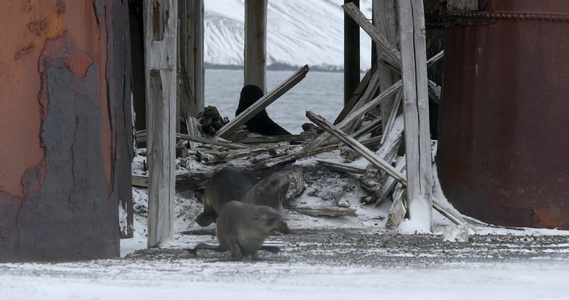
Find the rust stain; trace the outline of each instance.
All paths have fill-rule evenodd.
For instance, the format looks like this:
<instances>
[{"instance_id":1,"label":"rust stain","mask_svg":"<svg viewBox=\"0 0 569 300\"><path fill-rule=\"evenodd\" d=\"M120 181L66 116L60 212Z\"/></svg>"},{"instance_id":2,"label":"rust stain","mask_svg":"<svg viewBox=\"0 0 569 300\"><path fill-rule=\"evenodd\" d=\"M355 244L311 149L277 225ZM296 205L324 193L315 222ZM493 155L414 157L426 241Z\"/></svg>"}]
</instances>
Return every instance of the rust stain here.
<instances>
[{"instance_id":1,"label":"rust stain","mask_svg":"<svg viewBox=\"0 0 569 300\"><path fill-rule=\"evenodd\" d=\"M47 19L44 19L40 21L32 21L28 23L28 30L36 34L36 36L40 35L43 32L45 34L47 33L47 29L48 25Z\"/></svg>"},{"instance_id":2,"label":"rust stain","mask_svg":"<svg viewBox=\"0 0 569 300\"><path fill-rule=\"evenodd\" d=\"M57 14L60 15L66 12L66 8L65 4L63 0L57 0L56 7L57 5Z\"/></svg>"},{"instance_id":3,"label":"rust stain","mask_svg":"<svg viewBox=\"0 0 569 300\"><path fill-rule=\"evenodd\" d=\"M25 46L16 52L15 56L15 60L19 60L20 59L25 55L29 54L30 52L36 48L34 44L32 43Z\"/></svg>"}]
</instances>

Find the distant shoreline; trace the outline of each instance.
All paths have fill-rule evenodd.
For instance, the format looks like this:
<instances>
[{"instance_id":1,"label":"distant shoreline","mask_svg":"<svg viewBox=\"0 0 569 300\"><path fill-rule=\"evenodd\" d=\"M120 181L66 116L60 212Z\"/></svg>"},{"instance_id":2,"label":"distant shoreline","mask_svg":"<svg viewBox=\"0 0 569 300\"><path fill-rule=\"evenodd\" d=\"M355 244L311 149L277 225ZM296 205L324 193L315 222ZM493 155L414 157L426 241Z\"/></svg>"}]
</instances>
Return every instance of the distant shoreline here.
<instances>
[{"instance_id":1,"label":"distant shoreline","mask_svg":"<svg viewBox=\"0 0 569 300\"><path fill-rule=\"evenodd\" d=\"M286 64L282 64L272 64L267 66L267 70L272 71L297 71L302 66L293 66ZM213 64L205 62L205 69L220 69L239 70L243 70L243 65L227 65ZM344 69L336 66L309 66L311 71L324 72L332 72L339 73L344 71ZM362 73L364 73L368 70L361 70Z\"/></svg>"}]
</instances>

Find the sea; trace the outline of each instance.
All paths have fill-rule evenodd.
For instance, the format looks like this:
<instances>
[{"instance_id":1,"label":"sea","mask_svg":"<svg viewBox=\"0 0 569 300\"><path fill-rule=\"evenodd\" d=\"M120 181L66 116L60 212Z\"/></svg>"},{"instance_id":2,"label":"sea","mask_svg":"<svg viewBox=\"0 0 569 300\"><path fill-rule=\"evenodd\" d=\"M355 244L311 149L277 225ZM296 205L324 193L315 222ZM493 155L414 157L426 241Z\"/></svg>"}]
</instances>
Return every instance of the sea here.
<instances>
[{"instance_id":1,"label":"sea","mask_svg":"<svg viewBox=\"0 0 569 300\"><path fill-rule=\"evenodd\" d=\"M343 72L329 72L309 71L304 79L266 108L269 117L293 134L299 134L302 130L302 124L310 122L306 116L306 111L311 111L324 117L330 122L334 121L343 108ZM215 106L223 117L228 117L229 120L233 119L238 105L240 92L243 86L243 70L219 69L205 69L205 106ZM297 71L274 71L269 70L266 75L268 93L277 87Z\"/></svg>"}]
</instances>

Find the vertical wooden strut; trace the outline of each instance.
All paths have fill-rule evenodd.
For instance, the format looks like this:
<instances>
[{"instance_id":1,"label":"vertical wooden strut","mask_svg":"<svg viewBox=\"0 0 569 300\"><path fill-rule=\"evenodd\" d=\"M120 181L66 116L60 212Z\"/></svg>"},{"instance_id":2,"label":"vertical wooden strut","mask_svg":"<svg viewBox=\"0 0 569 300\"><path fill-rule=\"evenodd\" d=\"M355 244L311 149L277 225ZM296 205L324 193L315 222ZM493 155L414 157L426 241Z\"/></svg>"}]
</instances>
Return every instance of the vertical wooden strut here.
<instances>
[{"instance_id":1,"label":"vertical wooden strut","mask_svg":"<svg viewBox=\"0 0 569 300\"><path fill-rule=\"evenodd\" d=\"M150 0L144 2L145 34L146 61L147 127L147 153L149 172L148 207L148 247L156 247L171 239L173 235L174 205L175 163L176 106L177 86L177 6L178 0Z\"/></svg>"},{"instance_id":2,"label":"vertical wooden strut","mask_svg":"<svg viewBox=\"0 0 569 300\"><path fill-rule=\"evenodd\" d=\"M360 81L360 28L356 22L350 18L348 14L344 12L344 105L348 104L348 103ZM351 3L359 8L359 0L345 0L344 3Z\"/></svg>"},{"instance_id":3,"label":"vertical wooden strut","mask_svg":"<svg viewBox=\"0 0 569 300\"><path fill-rule=\"evenodd\" d=\"M431 230L432 224L432 168L429 123L428 86L426 56L426 43L424 13L422 0L398 0L402 64L403 98L407 170L409 213L410 219L417 222L419 226L427 230Z\"/></svg>"},{"instance_id":4,"label":"vertical wooden strut","mask_svg":"<svg viewBox=\"0 0 569 300\"><path fill-rule=\"evenodd\" d=\"M266 45L267 9L267 0L245 0L245 34L244 57L244 85L248 85L252 84L258 86L265 92L267 91L266 84Z\"/></svg>"}]
</instances>

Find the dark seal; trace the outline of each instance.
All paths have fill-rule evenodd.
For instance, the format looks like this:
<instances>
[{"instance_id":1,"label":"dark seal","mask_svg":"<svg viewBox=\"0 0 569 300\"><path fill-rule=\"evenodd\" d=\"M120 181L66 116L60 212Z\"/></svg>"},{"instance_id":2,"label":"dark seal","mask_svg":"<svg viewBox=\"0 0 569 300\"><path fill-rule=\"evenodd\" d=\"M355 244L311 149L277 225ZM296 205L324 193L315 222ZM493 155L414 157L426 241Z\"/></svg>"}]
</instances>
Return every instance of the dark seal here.
<instances>
[{"instance_id":1,"label":"dark seal","mask_svg":"<svg viewBox=\"0 0 569 300\"><path fill-rule=\"evenodd\" d=\"M291 181L288 175L277 173L271 175L265 178L254 185L240 172L232 167L226 167L215 174L210 178L204 189L204 211L194 219L200 226L205 227L216 221L218 215L224 205L230 201L235 200L254 205L266 205L276 210L283 215L283 203Z\"/></svg>"},{"instance_id":2,"label":"dark seal","mask_svg":"<svg viewBox=\"0 0 569 300\"><path fill-rule=\"evenodd\" d=\"M244 124L247 126L248 131L268 136L285 135L291 135L291 133L286 130L272 120L268 115L265 109L264 109ZM263 93L262 89L254 85L247 85L242 88L238 107L236 111L236 116L245 110L258 100L263 97Z\"/></svg>"},{"instance_id":3,"label":"dark seal","mask_svg":"<svg viewBox=\"0 0 569 300\"><path fill-rule=\"evenodd\" d=\"M253 186L249 180L239 171L232 167L226 167L213 175L208 181L205 187L203 199L204 203L204 210L195 220L200 226L205 227L216 221L218 214L226 203L233 200L238 200Z\"/></svg>"},{"instance_id":4,"label":"dark seal","mask_svg":"<svg viewBox=\"0 0 569 300\"><path fill-rule=\"evenodd\" d=\"M259 259L258 252L269 235L278 235L281 233L288 233L289 229L282 215L272 208L267 206L248 204L236 201L229 201L222 209L218 217L216 235L221 247L227 251L231 251L231 259L236 260L240 260L246 256L251 256L253 260Z\"/></svg>"}]
</instances>

